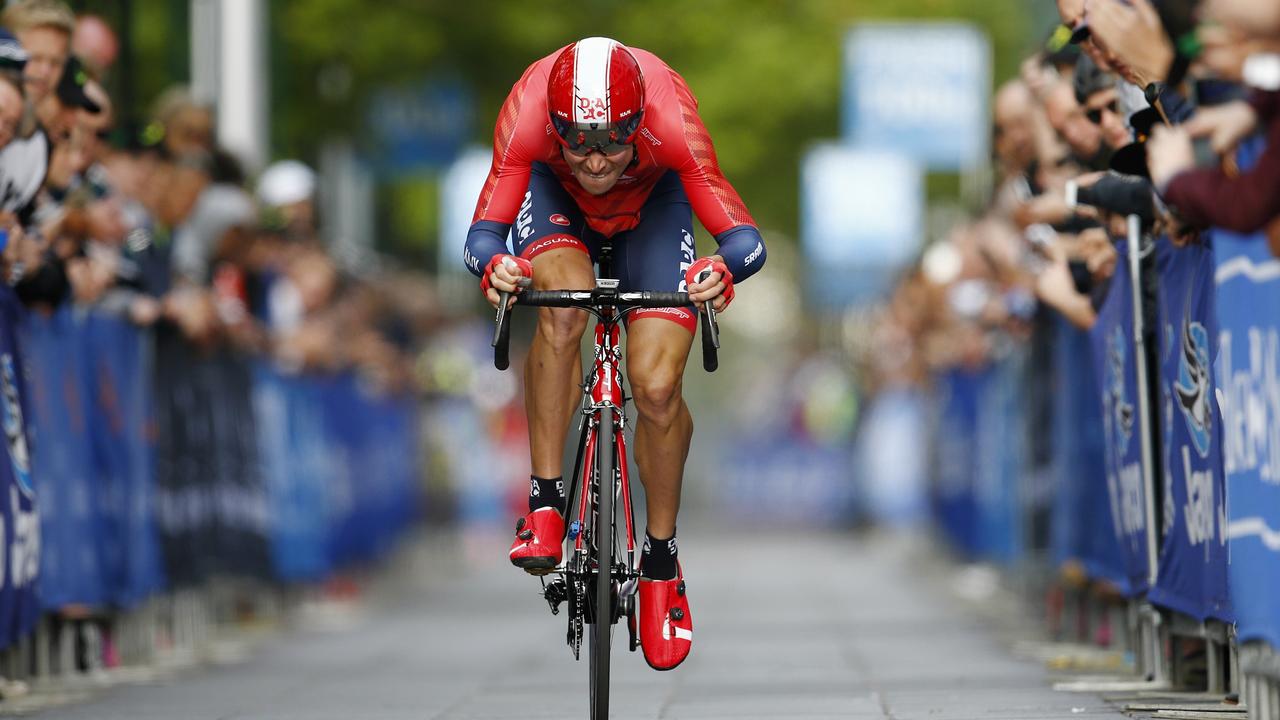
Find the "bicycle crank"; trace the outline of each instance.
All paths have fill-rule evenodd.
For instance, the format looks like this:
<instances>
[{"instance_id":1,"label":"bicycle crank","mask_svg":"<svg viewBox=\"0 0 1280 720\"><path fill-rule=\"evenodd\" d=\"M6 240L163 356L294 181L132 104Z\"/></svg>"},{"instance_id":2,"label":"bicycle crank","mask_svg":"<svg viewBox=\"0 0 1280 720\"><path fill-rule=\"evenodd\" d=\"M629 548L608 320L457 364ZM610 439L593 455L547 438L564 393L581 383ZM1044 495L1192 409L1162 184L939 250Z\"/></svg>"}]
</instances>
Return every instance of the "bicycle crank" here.
<instances>
[{"instance_id":1,"label":"bicycle crank","mask_svg":"<svg viewBox=\"0 0 1280 720\"><path fill-rule=\"evenodd\" d=\"M632 578L623 583L619 591L618 612L620 618L625 618L629 636L629 649L633 652L639 648L639 641L635 619L637 602L638 579Z\"/></svg>"}]
</instances>

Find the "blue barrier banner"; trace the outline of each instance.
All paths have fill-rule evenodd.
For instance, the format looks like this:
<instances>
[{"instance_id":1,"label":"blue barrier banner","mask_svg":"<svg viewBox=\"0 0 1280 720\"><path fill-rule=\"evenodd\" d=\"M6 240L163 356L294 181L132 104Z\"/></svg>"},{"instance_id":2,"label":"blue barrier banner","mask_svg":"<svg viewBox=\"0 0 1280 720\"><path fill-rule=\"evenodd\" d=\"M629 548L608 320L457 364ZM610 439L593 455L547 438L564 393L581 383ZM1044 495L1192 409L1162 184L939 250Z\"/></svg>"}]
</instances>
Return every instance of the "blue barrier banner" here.
<instances>
[{"instance_id":1,"label":"blue barrier banner","mask_svg":"<svg viewBox=\"0 0 1280 720\"><path fill-rule=\"evenodd\" d=\"M270 577L271 569L267 536L270 518L258 447L259 439L251 402L252 378L245 361L225 350L208 351L193 347L173 331L161 329L156 332L156 412L158 432L156 456L157 517L164 551L166 578L176 586L199 584L214 575Z\"/></svg>"},{"instance_id":2,"label":"blue barrier banner","mask_svg":"<svg viewBox=\"0 0 1280 720\"><path fill-rule=\"evenodd\" d=\"M24 324L34 399L32 417L35 438L34 463L42 494L40 522L42 537L40 600L43 608L56 609L71 605L132 607L163 586L154 513L154 453L149 348L145 335L121 319L64 309L51 316L30 314Z\"/></svg>"},{"instance_id":3,"label":"blue barrier banner","mask_svg":"<svg viewBox=\"0 0 1280 720\"><path fill-rule=\"evenodd\" d=\"M254 368L254 409L259 428L259 451L262 457L270 519L269 536L270 552L276 577L286 581L318 581L331 570L328 525L330 499L326 492L334 469L325 440L323 411L318 392L301 377L281 374L265 364Z\"/></svg>"},{"instance_id":4,"label":"blue barrier banner","mask_svg":"<svg viewBox=\"0 0 1280 720\"><path fill-rule=\"evenodd\" d=\"M82 355L78 347L77 320L72 311L65 308L49 316L34 313L28 314L25 337L28 349L28 364L34 396L32 405L33 469L41 491L40 520L42 538L40 596L41 607L52 610L74 604L104 607L109 601L99 538L101 489L95 478L88 412L83 382Z\"/></svg>"},{"instance_id":5,"label":"blue barrier banner","mask_svg":"<svg viewBox=\"0 0 1280 720\"><path fill-rule=\"evenodd\" d=\"M1107 581L1126 593L1131 593L1124 552L1113 529L1109 499L1103 425L1097 421L1103 414L1097 371L1090 359L1090 335L1059 318L1054 342L1053 429L1052 445L1055 491L1053 506L1051 546L1053 559L1058 565L1070 560L1080 561L1090 578Z\"/></svg>"},{"instance_id":6,"label":"blue barrier banner","mask_svg":"<svg viewBox=\"0 0 1280 720\"><path fill-rule=\"evenodd\" d=\"M0 283L0 402L3 408L3 420L5 457L0 459L0 647L8 646L35 627L39 611L36 590L40 569L41 527L37 508L31 446L32 408L24 371L26 362L17 337L24 313L16 297L7 284Z\"/></svg>"},{"instance_id":7,"label":"blue barrier banner","mask_svg":"<svg viewBox=\"0 0 1280 720\"><path fill-rule=\"evenodd\" d=\"M1015 353L997 362L987 373L979 401L975 449L977 454L974 478L974 494L978 551L982 558L1010 564L1019 557L1023 549L1022 482L1026 475L1027 434L1025 405L1022 399L1025 364L1023 355Z\"/></svg>"},{"instance_id":8,"label":"blue barrier banner","mask_svg":"<svg viewBox=\"0 0 1280 720\"><path fill-rule=\"evenodd\" d=\"M989 371L972 371L956 368L936 376L937 392L941 404L936 438L934 496L935 510L943 530L957 550L970 557L977 557L982 550L975 493L977 466L975 450L979 408Z\"/></svg>"},{"instance_id":9,"label":"blue barrier banner","mask_svg":"<svg viewBox=\"0 0 1280 720\"><path fill-rule=\"evenodd\" d=\"M92 312L83 318L78 328L78 352L83 359L83 394L86 400L95 479L100 488L100 522L97 542L100 546L108 597L114 606L130 608L162 588L164 583L155 514L155 456L152 369L150 335L117 316Z\"/></svg>"},{"instance_id":10,"label":"blue barrier banner","mask_svg":"<svg viewBox=\"0 0 1280 720\"><path fill-rule=\"evenodd\" d=\"M1209 618L1232 620L1227 578L1228 555L1223 524L1225 501L1221 453L1221 424L1218 417L1213 370L1217 355L1213 249L1206 242L1176 249L1163 240L1158 244L1160 350L1159 354L1160 422L1162 437L1163 524L1158 578L1148 597L1155 603L1202 620Z\"/></svg>"},{"instance_id":11,"label":"blue barrier banner","mask_svg":"<svg viewBox=\"0 0 1280 720\"><path fill-rule=\"evenodd\" d=\"M1118 248L1117 263L1108 292L1091 335L1096 376L1099 380L1104 434L1104 462L1106 473L1106 496L1109 509L1110 527L1119 549L1124 582L1120 583L1122 592L1135 596L1146 591L1148 584L1148 567L1143 470L1139 432L1137 372L1133 317L1133 289L1126 249L1122 243Z\"/></svg>"},{"instance_id":12,"label":"blue barrier banner","mask_svg":"<svg viewBox=\"0 0 1280 720\"><path fill-rule=\"evenodd\" d=\"M260 431L259 450L263 462L270 518L270 551L276 576L285 581L319 581L335 569L384 557L404 529L416 518L418 505L416 407L412 401L381 397L363 388L354 373L325 378L284 374L265 364L254 369L254 406Z\"/></svg>"},{"instance_id":13,"label":"blue barrier banner","mask_svg":"<svg viewBox=\"0 0 1280 720\"><path fill-rule=\"evenodd\" d=\"M1270 254L1265 238L1214 231L1213 246L1216 264L1217 310L1218 323L1216 377L1221 413L1222 456L1227 494L1226 526L1230 554L1229 577L1239 642L1261 640L1280 648L1280 521L1280 312L1280 260Z\"/></svg>"}]
</instances>

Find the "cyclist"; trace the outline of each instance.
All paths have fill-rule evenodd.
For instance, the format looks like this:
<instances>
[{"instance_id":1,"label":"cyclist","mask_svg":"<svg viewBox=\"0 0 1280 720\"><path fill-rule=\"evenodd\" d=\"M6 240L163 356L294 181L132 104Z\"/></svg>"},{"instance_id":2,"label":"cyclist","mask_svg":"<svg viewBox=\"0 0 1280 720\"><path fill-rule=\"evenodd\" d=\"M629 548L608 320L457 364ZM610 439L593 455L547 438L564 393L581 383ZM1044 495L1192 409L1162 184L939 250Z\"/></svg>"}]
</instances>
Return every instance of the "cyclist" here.
<instances>
[{"instance_id":1,"label":"cyclist","mask_svg":"<svg viewBox=\"0 0 1280 720\"><path fill-rule=\"evenodd\" d=\"M735 286L765 264L765 244L742 200L720 171L709 135L698 116L696 100L683 78L652 53L594 36L571 44L531 64L513 87L498 116L492 165L467 238L464 261L495 308L501 291L512 292L530 284L537 289L580 289L594 286L593 264L603 238L612 238L614 263L623 290L686 291L698 307L708 301L719 311L732 301ZM647 528L642 554L637 619L644 658L655 669L668 670L682 662L691 648L692 624L675 537L683 471L692 433L692 419L681 395L681 382L697 321L692 307L637 310L630 315L626 358L637 414L634 453L647 499ZM529 508L510 551L512 563L534 573L547 571L561 562L565 496L561 464L566 434L575 410L582 369L580 342L588 317L580 310L542 308L525 369L526 409L529 418L532 467ZM691 208L719 244L718 254L696 258Z\"/></svg>"}]
</instances>

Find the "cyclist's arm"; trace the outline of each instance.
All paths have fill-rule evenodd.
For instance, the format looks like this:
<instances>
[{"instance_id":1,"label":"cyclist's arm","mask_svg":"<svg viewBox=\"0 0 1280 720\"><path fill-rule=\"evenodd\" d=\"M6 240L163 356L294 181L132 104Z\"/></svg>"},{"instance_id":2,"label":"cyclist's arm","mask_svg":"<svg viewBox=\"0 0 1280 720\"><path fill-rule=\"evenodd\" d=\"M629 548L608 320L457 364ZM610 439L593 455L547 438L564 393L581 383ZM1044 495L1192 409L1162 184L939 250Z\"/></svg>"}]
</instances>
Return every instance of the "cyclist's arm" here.
<instances>
[{"instance_id":1,"label":"cyclist's arm","mask_svg":"<svg viewBox=\"0 0 1280 720\"><path fill-rule=\"evenodd\" d=\"M676 89L681 119L680 143L673 143L672 151L677 155L671 158L672 164L679 173L694 210L701 222L714 237L719 247L719 253L736 282L741 282L759 270L766 260L766 249L762 237L743 201L721 171L710 136L697 113L695 100L683 83L678 83Z\"/></svg>"},{"instance_id":2,"label":"cyclist's arm","mask_svg":"<svg viewBox=\"0 0 1280 720\"><path fill-rule=\"evenodd\" d=\"M534 145L544 133L545 117L545 100L540 106L532 94L538 83L529 82L536 66L530 67L515 85L501 108L495 128L493 158L490 171L477 202L475 214L464 247L464 263L473 274L480 276L483 269L495 255L509 252L507 238L529 184Z\"/></svg>"},{"instance_id":3,"label":"cyclist's arm","mask_svg":"<svg viewBox=\"0 0 1280 720\"><path fill-rule=\"evenodd\" d=\"M728 269L733 275L735 282L740 282L758 271L764 264L767 252L761 235L755 225L740 225L714 237L719 245L719 254Z\"/></svg>"},{"instance_id":4,"label":"cyclist's arm","mask_svg":"<svg viewBox=\"0 0 1280 720\"><path fill-rule=\"evenodd\" d=\"M511 225L490 221L477 221L470 227L464 248L464 263L471 272L478 277L482 275L482 270L494 256L510 252L506 241Z\"/></svg>"}]
</instances>

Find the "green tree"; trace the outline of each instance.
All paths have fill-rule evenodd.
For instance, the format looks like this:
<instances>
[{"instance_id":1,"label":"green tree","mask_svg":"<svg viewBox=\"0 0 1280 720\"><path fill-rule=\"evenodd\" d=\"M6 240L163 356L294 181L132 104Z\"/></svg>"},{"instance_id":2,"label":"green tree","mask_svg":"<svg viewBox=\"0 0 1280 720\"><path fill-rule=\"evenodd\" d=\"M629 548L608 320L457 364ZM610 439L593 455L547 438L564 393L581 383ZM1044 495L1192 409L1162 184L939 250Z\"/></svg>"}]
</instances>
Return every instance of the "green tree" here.
<instances>
[{"instance_id":1,"label":"green tree","mask_svg":"<svg viewBox=\"0 0 1280 720\"><path fill-rule=\"evenodd\" d=\"M570 5L522 0L495 0L484 4L413 0L360 3L349 0L302 0L273 3L274 61L274 144L279 153L309 157L322 137L335 133L364 138L364 102L379 88L439 74L458 75L473 86L479 107L474 139L487 144L499 105L526 65L572 40L589 35L608 35L658 54L686 78L700 101L700 110L717 146L721 164L763 226L794 234L797 218L798 159L813 141L838 136L840 91L840 53L845 34L856 21L875 19L962 19L978 25L992 38L996 79L1012 76L1019 58L1041 34L1029 21L1034 9L1024 0L801 0L794 2L763 0L653 0L641 3L616 0L588 0Z\"/></svg>"}]
</instances>

